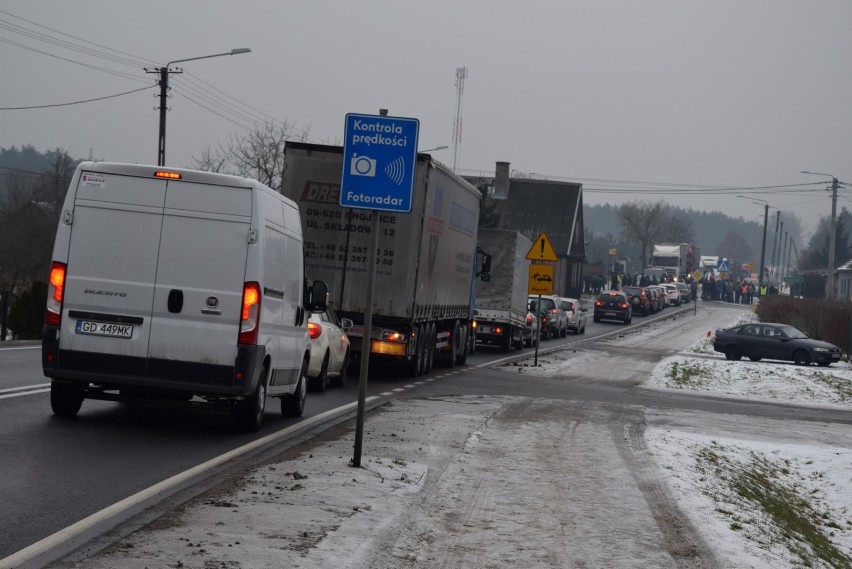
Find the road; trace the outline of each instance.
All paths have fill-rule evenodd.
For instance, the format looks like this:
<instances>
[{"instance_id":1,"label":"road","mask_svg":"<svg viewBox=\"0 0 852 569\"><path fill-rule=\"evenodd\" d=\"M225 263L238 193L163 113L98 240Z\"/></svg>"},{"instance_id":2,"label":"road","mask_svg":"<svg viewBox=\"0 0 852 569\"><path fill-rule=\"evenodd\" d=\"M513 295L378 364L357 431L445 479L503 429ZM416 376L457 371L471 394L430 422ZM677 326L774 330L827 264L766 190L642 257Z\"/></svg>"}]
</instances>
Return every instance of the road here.
<instances>
[{"instance_id":1,"label":"road","mask_svg":"<svg viewBox=\"0 0 852 569\"><path fill-rule=\"evenodd\" d=\"M141 490L240 446L357 400L357 377L341 389L329 389L322 393L309 393L303 418L284 418L278 411L278 400L269 400L262 430L252 435L235 432L227 416L215 412L136 406L86 400L78 417L72 420L63 420L50 414L49 383L41 371L40 346L30 343L0 348L0 452L4 458L0 465L0 549L1 559ZM611 324L592 324L590 319L586 335L542 342L541 351L611 331ZM368 381L368 396L387 392L397 388L400 380L378 373ZM468 365L478 365L508 355L484 349L469 358ZM513 350L509 355L516 357L520 353Z\"/></svg>"},{"instance_id":2,"label":"road","mask_svg":"<svg viewBox=\"0 0 852 569\"><path fill-rule=\"evenodd\" d=\"M78 419L62 421L50 415L48 394L38 387L46 385L40 369L38 349L0 349L0 441L5 460L0 463L0 475L6 483L0 489L0 559L126 497L232 449L355 400L357 387L353 380L346 387L309 395L305 416L297 421L268 412L262 432L255 435L236 434L222 415L205 412L130 406L104 402L86 401ZM667 340L653 333L654 318L636 318L633 326L589 322L587 334L542 343L542 354L580 341L586 354L600 354L602 366L584 366L599 371L571 382L529 377L520 383L507 373L489 373L490 366L508 355L501 352L480 350L468 360L469 371L423 386L430 391L452 390L454 394L504 394L631 406L702 410L766 417L790 417L794 409L785 406L735 402L635 390L643 370L667 352ZM410 395L411 384L391 378L371 377L368 394L385 397ZM645 325L651 327L627 348L613 349L607 345L607 337L626 334ZM849 421L849 416L815 409L803 413L798 409L796 420ZM704 308L694 317L689 305L680 311L681 317L702 319L699 327L710 321L724 321L731 316ZM663 312L662 318L674 318L678 311ZM643 366L630 365L640 360ZM266 452L280 450L280 445Z\"/></svg>"}]
</instances>

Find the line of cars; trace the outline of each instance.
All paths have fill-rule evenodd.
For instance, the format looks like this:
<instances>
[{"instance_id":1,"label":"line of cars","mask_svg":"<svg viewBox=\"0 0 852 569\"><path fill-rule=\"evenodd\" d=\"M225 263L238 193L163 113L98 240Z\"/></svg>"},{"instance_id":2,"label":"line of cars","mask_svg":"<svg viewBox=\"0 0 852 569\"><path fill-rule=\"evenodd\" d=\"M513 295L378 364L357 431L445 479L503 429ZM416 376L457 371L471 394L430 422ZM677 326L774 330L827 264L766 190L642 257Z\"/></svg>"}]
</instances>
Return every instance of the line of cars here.
<instances>
[{"instance_id":1,"label":"line of cars","mask_svg":"<svg viewBox=\"0 0 852 569\"><path fill-rule=\"evenodd\" d=\"M670 306L679 306L692 300L692 292L690 287L684 283L676 282L657 285L644 286L624 285L621 291L605 291L598 295L594 303L593 321L598 322L604 320L617 320L625 324L630 324L634 314L645 316L659 312Z\"/></svg>"},{"instance_id":2,"label":"line of cars","mask_svg":"<svg viewBox=\"0 0 852 569\"><path fill-rule=\"evenodd\" d=\"M535 344L535 339L539 337L543 340L549 340L553 338L565 338L569 332L575 334L584 334L586 329L587 310L581 307L578 299L571 298L554 295L529 295L529 311L527 315L524 337L525 345L530 346Z\"/></svg>"}]
</instances>

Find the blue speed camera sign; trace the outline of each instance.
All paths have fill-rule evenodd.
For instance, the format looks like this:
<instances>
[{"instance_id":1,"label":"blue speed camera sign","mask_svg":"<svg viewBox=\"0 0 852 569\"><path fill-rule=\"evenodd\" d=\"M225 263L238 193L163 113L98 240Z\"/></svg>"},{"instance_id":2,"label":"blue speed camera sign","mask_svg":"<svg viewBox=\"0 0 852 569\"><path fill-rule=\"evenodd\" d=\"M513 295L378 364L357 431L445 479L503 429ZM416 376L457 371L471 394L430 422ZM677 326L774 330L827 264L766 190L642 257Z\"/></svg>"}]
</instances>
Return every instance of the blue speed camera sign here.
<instances>
[{"instance_id":1,"label":"blue speed camera sign","mask_svg":"<svg viewBox=\"0 0 852 569\"><path fill-rule=\"evenodd\" d=\"M346 114L346 121L340 199L340 206L384 211L409 212L411 207L417 152L419 125L419 119L370 115L350 114Z\"/></svg>"}]
</instances>

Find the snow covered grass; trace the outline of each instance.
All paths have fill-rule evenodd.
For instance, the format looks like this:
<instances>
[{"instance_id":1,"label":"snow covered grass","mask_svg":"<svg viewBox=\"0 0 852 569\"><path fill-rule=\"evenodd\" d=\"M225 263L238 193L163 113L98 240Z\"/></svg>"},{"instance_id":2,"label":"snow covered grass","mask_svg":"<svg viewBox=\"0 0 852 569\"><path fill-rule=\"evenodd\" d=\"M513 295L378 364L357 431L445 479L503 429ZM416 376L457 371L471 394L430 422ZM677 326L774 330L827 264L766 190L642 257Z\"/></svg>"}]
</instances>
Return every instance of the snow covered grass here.
<instances>
[{"instance_id":1,"label":"snow covered grass","mask_svg":"<svg viewBox=\"0 0 852 569\"><path fill-rule=\"evenodd\" d=\"M852 452L849 448L848 428L826 425L825 430L839 429L846 441L838 446L826 444L789 444L779 432L778 443L743 437L722 438L685 430L650 428L646 431L647 444L668 476L670 485L697 526L710 531L715 550L733 566L766 567L852 568ZM644 387L689 390L746 399L768 400L810 405L852 407L852 368L844 361L827 368L803 367L785 363L729 361L713 351L712 335L692 344L681 354L665 359L655 369ZM737 321L750 320L754 315L746 314Z\"/></svg>"}]
</instances>

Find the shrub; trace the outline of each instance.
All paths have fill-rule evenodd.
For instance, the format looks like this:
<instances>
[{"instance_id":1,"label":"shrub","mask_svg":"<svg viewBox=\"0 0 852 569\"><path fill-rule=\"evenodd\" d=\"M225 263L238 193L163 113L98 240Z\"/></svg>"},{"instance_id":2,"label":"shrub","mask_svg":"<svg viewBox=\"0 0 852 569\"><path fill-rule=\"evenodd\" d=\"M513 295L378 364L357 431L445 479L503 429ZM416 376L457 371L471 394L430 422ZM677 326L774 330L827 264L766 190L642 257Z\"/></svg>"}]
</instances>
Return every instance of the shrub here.
<instances>
[{"instance_id":1,"label":"shrub","mask_svg":"<svg viewBox=\"0 0 852 569\"><path fill-rule=\"evenodd\" d=\"M41 339L44 320L44 314L48 287L46 282L35 281L30 288L15 298L10 309L8 320L8 327L12 330L14 339Z\"/></svg>"},{"instance_id":2,"label":"shrub","mask_svg":"<svg viewBox=\"0 0 852 569\"><path fill-rule=\"evenodd\" d=\"M826 341L837 345L848 352L848 332L852 322L852 303L841 301L817 300L794 298L782 295L770 295L761 299L755 310L758 320L765 322L775 322L789 324L801 330L810 337Z\"/></svg>"}]
</instances>

